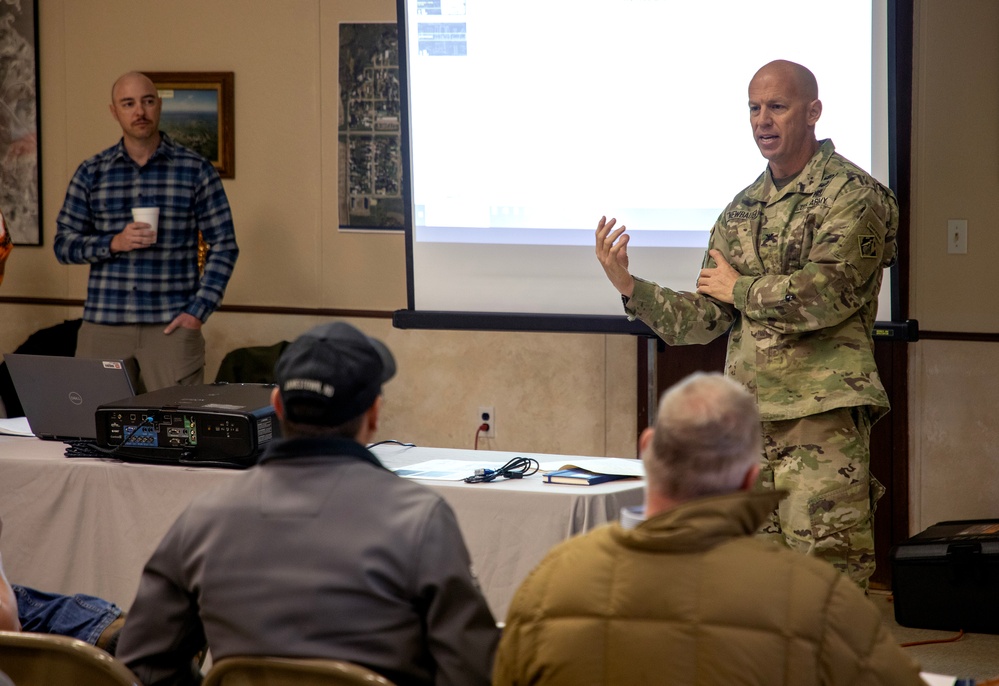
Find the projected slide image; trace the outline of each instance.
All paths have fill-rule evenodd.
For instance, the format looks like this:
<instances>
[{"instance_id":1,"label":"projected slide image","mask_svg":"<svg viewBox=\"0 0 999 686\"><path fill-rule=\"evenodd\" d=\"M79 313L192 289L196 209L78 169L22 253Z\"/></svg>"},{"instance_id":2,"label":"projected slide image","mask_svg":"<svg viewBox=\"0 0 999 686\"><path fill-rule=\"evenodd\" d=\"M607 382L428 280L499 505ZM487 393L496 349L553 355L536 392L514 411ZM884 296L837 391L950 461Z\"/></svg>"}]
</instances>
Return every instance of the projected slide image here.
<instances>
[{"instance_id":1,"label":"projected slide image","mask_svg":"<svg viewBox=\"0 0 999 686\"><path fill-rule=\"evenodd\" d=\"M602 214L615 215L634 232L667 234L651 240L669 243L676 232L707 231L731 197L758 177L767 167L752 138L747 105L747 86L756 69L773 58L805 62L818 76L824 108L816 135L833 137L838 152L883 178L874 166L873 55L870 45L873 18L870 0L848 0L805 7L787 17L739 13L743 0L715 0L709 3L639 2L624 0L469 0L465 15L446 16L443 1L409 0L417 8L407 36L413 203L424 207L426 227L539 229L538 241L547 240L553 230L589 229ZM822 24L824 34L836 36L838 50L816 51L812 34L795 28L808 23ZM751 36L766 34L784 36L777 46L757 45L746 59ZM479 231L465 231L470 240L480 240Z\"/></svg>"},{"instance_id":2,"label":"projected slide image","mask_svg":"<svg viewBox=\"0 0 999 686\"><path fill-rule=\"evenodd\" d=\"M416 15L418 16L464 15L466 11L466 0L416 0Z\"/></svg>"},{"instance_id":3,"label":"projected slide image","mask_svg":"<svg viewBox=\"0 0 999 686\"><path fill-rule=\"evenodd\" d=\"M422 23L418 24L418 55L423 56L465 56L467 52L466 31L466 24L457 22L437 23Z\"/></svg>"},{"instance_id":4,"label":"projected slide image","mask_svg":"<svg viewBox=\"0 0 999 686\"><path fill-rule=\"evenodd\" d=\"M339 162L339 221L341 228L402 228L404 220L401 180L400 115L400 90L396 24L342 24L340 28L340 91Z\"/></svg>"}]
</instances>

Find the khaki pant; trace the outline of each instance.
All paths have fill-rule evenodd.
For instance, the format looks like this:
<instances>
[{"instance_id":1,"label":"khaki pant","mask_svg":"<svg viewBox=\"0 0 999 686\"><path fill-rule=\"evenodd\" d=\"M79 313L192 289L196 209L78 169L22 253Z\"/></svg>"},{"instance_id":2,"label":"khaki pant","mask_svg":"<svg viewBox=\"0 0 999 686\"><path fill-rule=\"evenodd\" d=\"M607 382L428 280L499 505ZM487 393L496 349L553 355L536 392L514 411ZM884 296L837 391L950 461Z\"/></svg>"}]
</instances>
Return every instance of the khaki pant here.
<instances>
[{"instance_id":1,"label":"khaki pant","mask_svg":"<svg viewBox=\"0 0 999 686\"><path fill-rule=\"evenodd\" d=\"M866 407L838 409L798 419L763 423L763 451L760 482L764 488L788 490L789 494L760 531L758 535L781 543L797 551L827 560L865 590L875 567L873 518L876 502L885 489L869 472L870 458L869 443L871 424Z\"/></svg>"},{"instance_id":2,"label":"khaki pant","mask_svg":"<svg viewBox=\"0 0 999 686\"><path fill-rule=\"evenodd\" d=\"M202 384L204 378L205 344L201 329L176 328L169 336L162 333L167 324L102 325L83 322L79 331L76 352L76 357L124 359L131 357L135 358L139 371L139 392L150 391L172 386Z\"/></svg>"}]
</instances>

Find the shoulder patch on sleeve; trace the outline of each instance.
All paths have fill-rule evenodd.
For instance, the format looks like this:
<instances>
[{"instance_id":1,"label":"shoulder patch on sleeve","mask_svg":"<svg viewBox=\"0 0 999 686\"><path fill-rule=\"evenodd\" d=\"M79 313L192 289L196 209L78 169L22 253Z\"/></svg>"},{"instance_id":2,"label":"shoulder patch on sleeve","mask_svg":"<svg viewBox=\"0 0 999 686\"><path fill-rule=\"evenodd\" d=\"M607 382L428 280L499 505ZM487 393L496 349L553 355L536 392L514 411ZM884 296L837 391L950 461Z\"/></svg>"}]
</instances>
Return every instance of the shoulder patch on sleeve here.
<instances>
[{"instance_id":1,"label":"shoulder patch on sleeve","mask_svg":"<svg viewBox=\"0 0 999 686\"><path fill-rule=\"evenodd\" d=\"M859 252L861 257L867 259L875 259L879 258L879 239L872 226L867 225L867 232L861 234L857 237L859 242Z\"/></svg>"}]
</instances>

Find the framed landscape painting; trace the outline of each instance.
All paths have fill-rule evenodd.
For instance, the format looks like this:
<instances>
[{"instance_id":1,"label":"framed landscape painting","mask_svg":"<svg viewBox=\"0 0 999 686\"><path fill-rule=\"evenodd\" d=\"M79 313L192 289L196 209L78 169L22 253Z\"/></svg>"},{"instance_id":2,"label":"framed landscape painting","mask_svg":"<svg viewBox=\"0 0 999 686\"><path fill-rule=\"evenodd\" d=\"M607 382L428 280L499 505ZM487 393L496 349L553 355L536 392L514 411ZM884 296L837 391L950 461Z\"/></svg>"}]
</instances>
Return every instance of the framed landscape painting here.
<instances>
[{"instance_id":1,"label":"framed landscape painting","mask_svg":"<svg viewBox=\"0 0 999 686\"><path fill-rule=\"evenodd\" d=\"M162 101L161 128L175 141L197 152L213 163L222 178L234 178L234 72L143 72L155 83Z\"/></svg>"}]
</instances>

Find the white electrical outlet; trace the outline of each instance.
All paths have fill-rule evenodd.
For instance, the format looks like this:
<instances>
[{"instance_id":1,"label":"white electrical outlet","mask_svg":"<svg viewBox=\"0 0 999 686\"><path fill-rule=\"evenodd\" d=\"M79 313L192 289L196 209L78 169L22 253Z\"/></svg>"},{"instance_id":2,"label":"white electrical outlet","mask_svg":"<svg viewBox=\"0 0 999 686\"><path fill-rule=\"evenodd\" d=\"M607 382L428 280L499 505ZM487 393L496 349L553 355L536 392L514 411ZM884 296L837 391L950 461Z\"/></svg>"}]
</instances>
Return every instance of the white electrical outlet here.
<instances>
[{"instance_id":1,"label":"white electrical outlet","mask_svg":"<svg viewBox=\"0 0 999 686\"><path fill-rule=\"evenodd\" d=\"M488 429L483 429L479 435L488 438L494 438L496 434L495 419L495 411L493 406L479 406L476 418L476 428L484 424L488 425Z\"/></svg>"},{"instance_id":2,"label":"white electrical outlet","mask_svg":"<svg viewBox=\"0 0 999 686\"><path fill-rule=\"evenodd\" d=\"M968 224L967 220L961 219L949 219L947 228L948 234L947 252L950 254L967 254L967 237Z\"/></svg>"}]
</instances>

